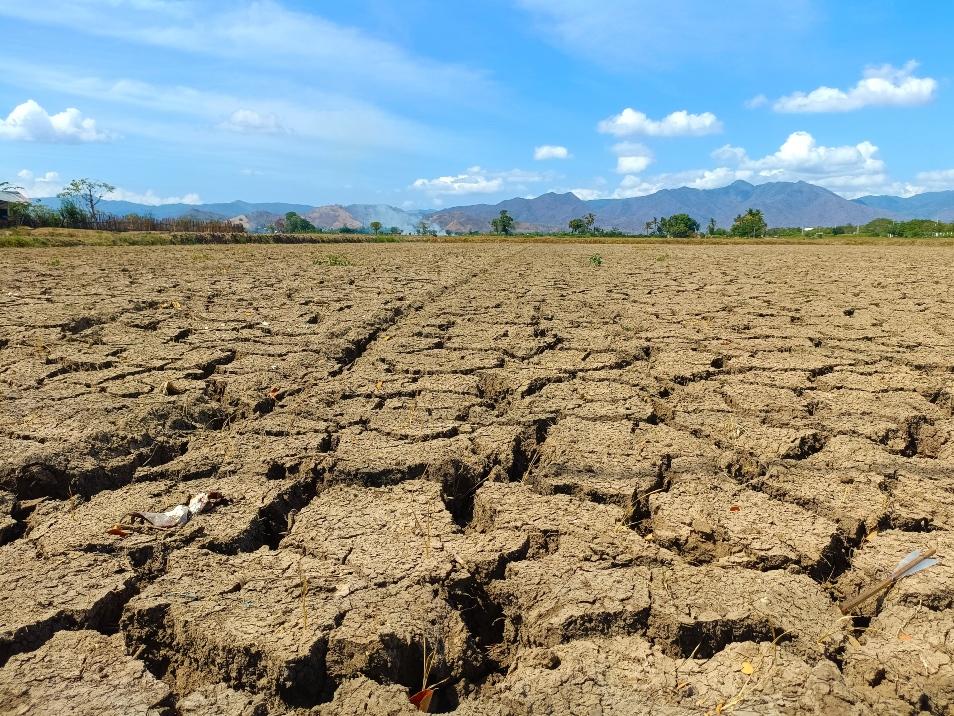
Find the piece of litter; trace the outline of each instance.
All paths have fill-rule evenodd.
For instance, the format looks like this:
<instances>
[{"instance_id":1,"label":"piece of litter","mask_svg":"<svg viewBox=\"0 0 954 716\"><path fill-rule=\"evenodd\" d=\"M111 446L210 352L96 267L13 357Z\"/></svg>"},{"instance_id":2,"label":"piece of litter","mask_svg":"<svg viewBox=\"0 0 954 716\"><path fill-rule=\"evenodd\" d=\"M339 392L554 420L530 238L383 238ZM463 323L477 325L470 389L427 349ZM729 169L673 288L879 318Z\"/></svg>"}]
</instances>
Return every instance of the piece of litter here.
<instances>
[{"instance_id":1,"label":"piece of litter","mask_svg":"<svg viewBox=\"0 0 954 716\"><path fill-rule=\"evenodd\" d=\"M165 381L162 385L161 392L166 395L173 396L182 394L185 391L181 389L177 386L171 381Z\"/></svg>"},{"instance_id":2,"label":"piece of litter","mask_svg":"<svg viewBox=\"0 0 954 716\"><path fill-rule=\"evenodd\" d=\"M226 501L221 493L213 491L199 493L192 497L187 505L183 504L174 507L164 512L130 512L125 515L124 519L128 518L132 521L138 521L156 528L167 529L179 527L187 524L192 517L211 508L211 507Z\"/></svg>"},{"instance_id":3,"label":"piece of litter","mask_svg":"<svg viewBox=\"0 0 954 716\"><path fill-rule=\"evenodd\" d=\"M107 533L113 535L121 537L126 537L131 533L123 528L121 524L117 523L107 530Z\"/></svg>"},{"instance_id":4,"label":"piece of litter","mask_svg":"<svg viewBox=\"0 0 954 716\"><path fill-rule=\"evenodd\" d=\"M740 506L736 505L732 505L729 509L730 512L736 512L740 511Z\"/></svg>"},{"instance_id":5,"label":"piece of litter","mask_svg":"<svg viewBox=\"0 0 954 716\"><path fill-rule=\"evenodd\" d=\"M754 672L754 666L750 662L746 661L741 664L741 672L745 675L752 675Z\"/></svg>"},{"instance_id":6,"label":"piece of litter","mask_svg":"<svg viewBox=\"0 0 954 716\"><path fill-rule=\"evenodd\" d=\"M931 558L937 550L931 549L922 553L920 550L914 550L902 558L886 578L855 596L843 602L839 607L843 614L847 614L865 602L894 585L897 581L915 574L938 563L937 559Z\"/></svg>"},{"instance_id":7,"label":"piece of litter","mask_svg":"<svg viewBox=\"0 0 954 716\"><path fill-rule=\"evenodd\" d=\"M911 635L904 632L899 632L898 637L899 641L908 641L912 640L912 636Z\"/></svg>"},{"instance_id":8,"label":"piece of litter","mask_svg":"<svg viewBox=\"0 0 954 716\"><path fill-rule=\"evenodd\" d=\"M434 693L433 689L424 689L409 697L410 702L421 712L429 713L431 701Z\"/></svg>"},{"instance_id":9,"label":"piece of litter","mask_svg":"<svg viewBox=\"0 0 954 716\"><path fill-rule=\"evenodd\" d=\"M898 564L892 572L891 577L896 580L910 576L920 571L936 564L938 560L929 558L936 551L932 550L922 556L919 550L914 550L904 557Z\"/></svg>"}]
</instances>

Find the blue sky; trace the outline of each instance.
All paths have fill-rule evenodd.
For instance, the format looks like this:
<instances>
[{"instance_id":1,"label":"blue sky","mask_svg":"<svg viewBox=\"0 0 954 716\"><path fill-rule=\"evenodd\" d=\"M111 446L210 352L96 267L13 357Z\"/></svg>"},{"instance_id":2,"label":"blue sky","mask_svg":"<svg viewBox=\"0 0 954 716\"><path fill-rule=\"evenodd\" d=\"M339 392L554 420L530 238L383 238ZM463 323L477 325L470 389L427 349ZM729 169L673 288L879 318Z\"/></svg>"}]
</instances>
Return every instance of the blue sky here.
<instances>
[{"instance_id":1,"label":"blue sky","mask_svg":"<svg viewBox=\"0 0 954 716\"><path fill-rule=\"evenodd\" d=\"M954 4L801 0L627 0L352 0L343 3L287 0L0 0L0 178L21 185L34 197L54 194L65 181L84 175L117 185L115 197L148 203L244 200L325 203L387 203L404 207L439 207L572 190L583 198L635 196L674 186L716 187L741 179L757 182L804 179L850 197L871 193L902 194L954 188L954 144L951 140Z\"/></svg>"}]
</instances>

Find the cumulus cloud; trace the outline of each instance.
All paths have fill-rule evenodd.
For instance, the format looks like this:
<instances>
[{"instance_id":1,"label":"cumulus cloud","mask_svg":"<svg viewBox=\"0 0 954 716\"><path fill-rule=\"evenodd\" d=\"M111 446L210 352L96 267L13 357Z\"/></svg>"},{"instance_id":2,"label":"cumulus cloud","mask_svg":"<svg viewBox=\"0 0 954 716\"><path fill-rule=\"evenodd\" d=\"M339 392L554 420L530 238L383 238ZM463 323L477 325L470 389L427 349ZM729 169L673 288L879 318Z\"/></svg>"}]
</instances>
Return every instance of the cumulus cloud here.
<instances>
[{"instance_id":1,"label":"cumulus cloud","mask_svg":"<svg viewBox=\"0 0 954 716\"><path fill-rule=\"evenodd\" d=\"M640 163L633 163L634 171L627 172L616 188L576 189L572 191L582 198L624 198L649 194L664 189L682 187L709 189L725 186L737 180L743 180L758 184L774 181L806 181L829 189L848 198L880 193L909 196L930 187L938 189L954 187L954 170L920 173L915 184L891 181L884 161L878 156L879 148L867 140L854 145L828 146L819 144L811 134L801 131L790 134L778 150L763 157L752 158L744 148L726 145L712 152L713 158L723 163L719 166L667 173L644 177L636 169Z\"/></svg>"},{"instance_id":2,"label":"cumulus cloud","mask_svg":"<svg viewBox=\"0 0 954 716\"><path fill-rule=\"evenodd\" d=\"M543 145L535 147L533 158L536 160L563 159L568 159L571 155L566 147L557 145Z\"/></svg>"},{"instance_id":3,"label":"cumulus cloud","mask_svg":"<svg viewBox=\"0 0 954 716\"><path fill-rule=\"evenodd\" d=\"M525 190L527 184L548 180L552 175L544 173L530 172L518 169L502 172L490 172L479 166L473 166L459 174L451 176L443 176L431 179L419 178L412 183L412 188L428 193L432 196L478 194L490 194L507 189L515 192Z\"/></svg>"},{"instance_id":4,"label":"cumulus cloud","mask_svg":"<svg viewBox=\"0 0 954 716\"><path fill-rule=\"evenodd\" d=\"M935 170L919 172L916 176L916 184L909 185L909 189L913 193L921 193L927 191L942 191L954 189L954 169L948 169L946 170Z\"/></svg>"},{"instance_id":5,"label":"cumulus cloud","mask_svg":"<svg viewBox=\"0 0 954 716\"><path fill-rule=\"evenodd\" d=\"M282 134L286 132L277 115L270 113L262 113L249 109L242 109L235 110L226 121L218 126L229 131L247 134Z\"/></svg>"},{"instance_id":6,"label":"cumulus cloud","mask_svg":"<svg viewBox=\"0 0 954 716\"><path fill-rule=\"evenodd\" d=\"M810 133L803 131L798 131L791 134L776 152L757 159L750 158L744 149L727 145L713 153L717 159L733 161L738 169L750 171L753 176L765 181L792 181L805 180L844 194L857 196L888 184L885 162L877 156L880 149L869 141L863 141L855 145L829 146L820 145Z\"/></svg>"},{"instance_id":7,"label":"cumulus cloud","mask_svg":"<svg viewBox=\"0 0 954 716\"><path fill-rule=\"evenodd\" d=\"M17 173L17 180L13 183L22 187L25 195L30 198L38 198L54 196L63 189L64 183L58 172L52 171L37 174L27 169L23 169Z\"/></svg>"},{"instance_id":8,"label":"cumulus cloud","mask_svg":"<svg viewBox=\"0 0 954 716\"><path fill-rule=\"evenodd\" d=\"M113 136L97 129L95 120L85 117L77 108L68 108L61 112L51 115L32 98L13 109L5 119L0 119L0 139L16 141L51 143L73 143L109 141Z\"/></svg>"},{"instance_id":9,"label":"cumulus cloud","mask_svg":"<svg viewBox=\"0 0 954 716\"><path fill-rule=\"evenodd\" d=\"M622 174L638 174L644 171L653 161L653 155L650 149L641 144L633 142L623 142L614 145L613 150L617 157L617 161L616 172Z\"/></svg>"},{"instance_id":10,"label":"cumulus cloud","mask_svg":"<svg viewBox=\"0 0 954 716\"><path fill-rule=\"evenodd\" d=\"M17 180L13 183L23 187L23 193L30 198L54 197L63 189L66 184L58 171L47 171L39 174L24 168L17 173ZM105 195L104 199L125 201L153 206L178 203L189 204L198 204L202 203L201 197L195 193L190 193L180 196L162 196L149 189L144 192L130 191L119 187Z\"/></svg>"},{"instance_id":11,"label":"cumulus cloud","mask_svg":"<svg viewBox=\"0 0 954 716\"><path fill-rule=\"evenodd\" d=\"M163 197L155 193L153 190L149 189L142 193L126 190L122 188L118 188L104 197L108 200L124 201L152 206L156 206L168 204L188 204L193 205L202 203L201 197L196 193L190 193L180 196L171 196Z\"/></svg>"},{"instance_id":12,"label":"cumulus cloud","mask_svg":"<svg viewBox=\"0 0 954 716\"><path fill-rule=\"evenodd\" d=\"M622 112L598 123L598 131L617 136L626 136L640 134L650 136L698 136L719 133L724 128L721 122L712 112L704 112L700 114L692 114L684 110L676 111L659 120L652 120L645 113L626 107Z\"/></svg>"},{"instance_id":13,"label":"cumulus cloud","mask_svg":"<svg viewBox=\"0 0 954 716\"><path fill-rule=\"evenodd\" d=\"M911 106L924 104L934 99L938 84L935 79L928 77L917 77L913 74L919 63L910 61L900 68L887 65L867 68L861 80L852 88L845 90L824 86L807 93L797 92L780 98L772 105L775 112L796 113L848 112L871 106Z\"/></svg>"}]
</instances>

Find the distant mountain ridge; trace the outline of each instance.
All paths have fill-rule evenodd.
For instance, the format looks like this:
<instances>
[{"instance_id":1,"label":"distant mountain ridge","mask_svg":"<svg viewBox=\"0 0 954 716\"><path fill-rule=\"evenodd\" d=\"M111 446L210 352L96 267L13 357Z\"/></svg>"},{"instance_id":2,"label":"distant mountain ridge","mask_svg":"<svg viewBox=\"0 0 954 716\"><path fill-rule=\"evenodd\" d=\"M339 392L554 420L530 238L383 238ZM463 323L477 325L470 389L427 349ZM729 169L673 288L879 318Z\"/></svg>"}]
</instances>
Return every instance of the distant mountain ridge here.
<instances>
[{"instance_id":1,"label":"distant mountain ridge","mask_svg":"<svg viewBox=\"0 0 954 716\"><path fill-rule=\"evenodd\" d=\"M878 210L890 212L906 219L918 218L925 219L932 219L948 222L954 220L954 191L946 191L928 192L908 197L899 197L887 195L865 196L853 201Z\"/></svg>"},{"instance_id":2,"label":"distant mountain ridge","mask_svg":"<svg viewBox=\"0 0 954 716\"><path fill-rule=\"evenodd\" d=\"M775 182L756 185L743 181L737 181L727 186L714 189L679 188L662 190L649 195L631 198L584 200L571 193L547 193L534 198L513 198L493 204L462 205L438 210L407 210L384 204L334 204L318 206L291 203L238 201L206 204L171 204L152 206L122 201L102 201L101 211L119 215L131 213L146 214L161 218L188 217L236 220L254 231L263 229L292 210L321 228L367 228L372 221L380 221L385 229L395 226L408 233L424 218L435 230L456 232L489 231L491 220L505 209L517 220L517 231L564 231L570 219L592 212L598 226L640 233L651 219L681 213L687 213L704 226L713 218L719 226L728 228L735 217L751 207L761 210L771 227L859 225L877 218L900 220L922 218L954 221L954 191L932 192L905 198L892 196L869 196L848 200L824 188L805 182ZM42 199L43 204L58 207L59 199Z\"/></svg>"},{"instance_id":3,"label":"distant mountain ridge","mask_svg":"<svg viewBox=\"0 0 954 716\"><path fill-rule=\"evenodd\" d=\"M629 198L583 201L573 194L546 194L533 200L509 200L493 206L483 205L455 207L433 213L430 218L440 226L451 225L459 231L482 230L501 209L507 209L523 230L565 230L569 219L588 212L595 213L597 226L631 232L643 231L647 222L659 217L687 213L703 225L713 218L719 226L729 227L736 216L751 208L762 209L769 226L828 226L846 224L862 224L885 215L884 211L847 200L826 189L803 182L780 182L755 185L742 181L737 181L727 186L715 189L697 189L689 188L665 189L649 195Z\"/></svg>"}]
</instances>

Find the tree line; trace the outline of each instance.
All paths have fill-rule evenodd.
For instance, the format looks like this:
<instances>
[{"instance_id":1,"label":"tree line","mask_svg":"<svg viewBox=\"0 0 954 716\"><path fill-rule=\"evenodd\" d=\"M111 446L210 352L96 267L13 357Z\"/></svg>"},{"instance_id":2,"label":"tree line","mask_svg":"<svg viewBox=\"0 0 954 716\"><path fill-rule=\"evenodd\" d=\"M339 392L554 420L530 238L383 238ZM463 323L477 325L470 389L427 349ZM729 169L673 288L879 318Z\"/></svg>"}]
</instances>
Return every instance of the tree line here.
<instances>
[{"instance_id":1,"label":"tree line","mask_svg":"<svg viewBox=\"0 0 954 716\"><path fill-rule=\"evenodd\" d=\"M23 201L10 204L8 210L8 222L16 226L26 226L36 228L65 228L94 229L110 231L206 231L222 233L244 233L243 225L226 220L200 219L185 217L161 219L135 214L117 216L101 211L100 205L107 195L117 190L110 183L85 178L72 180L57 194L60 204L58 208L53 208L38 202ZM15 193L23 192L23 188L6 181L0 181L0 191Z\"/></svg>"},{"instance_id":2,"label":"tree line","mask_svg":"<svg viewBox=\"0 0 954 716\"><path fill-rule=\"evenodd\" d=\"M701 235L699 222L686 213L681 213L666 217L655 217L644 224L644 236L656 236L672 238L686 238ZM761 237L767 233L767 225L761 210L750 208L745 213L736 217L731 228L727 230L718 227L714 219L710 219L705 232L710 236L720 236ZM591 212L580 217L571 219L568 223L569 233L578 236L593 236L597 235L616 236L625 235L618 229L605 229L596 225L596 216ZM501 210L498 216L490 221L492 232L496 234L509 235L513 233L516 225L516 219L506 210Z\"/></svg>"}]
</instances>

